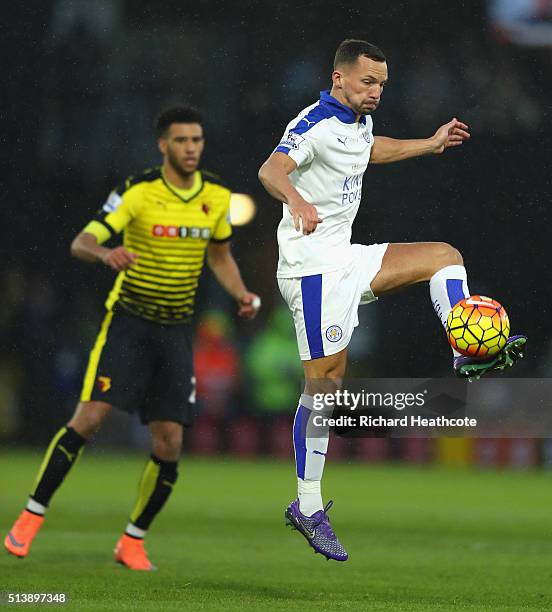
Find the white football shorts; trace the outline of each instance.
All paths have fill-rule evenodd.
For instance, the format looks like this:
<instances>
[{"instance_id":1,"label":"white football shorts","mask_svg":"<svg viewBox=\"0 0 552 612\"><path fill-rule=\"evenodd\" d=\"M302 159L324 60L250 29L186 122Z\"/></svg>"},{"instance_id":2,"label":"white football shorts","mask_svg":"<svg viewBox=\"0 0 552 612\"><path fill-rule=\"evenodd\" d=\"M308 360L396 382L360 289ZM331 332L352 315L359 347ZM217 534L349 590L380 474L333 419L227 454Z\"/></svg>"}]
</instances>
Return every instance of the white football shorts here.
<instances>
[{"instance_id":1,"label":"white football shorts","mask_svg":"<svg viewBox=\"0 0 552 612\"><path fill-rule=\"evenodd\" d=\"M294 320L299 352L301 360L309 360L331 355L339 352L348 346L354 329L358 324L358 306L377 300L371 289L371 284L380 269L388 243L368 245L353 244L354 256L350 266L336 271L297 278L278 278L278 284L282 295L291 310Z\"/></svg>"}]
</instances>

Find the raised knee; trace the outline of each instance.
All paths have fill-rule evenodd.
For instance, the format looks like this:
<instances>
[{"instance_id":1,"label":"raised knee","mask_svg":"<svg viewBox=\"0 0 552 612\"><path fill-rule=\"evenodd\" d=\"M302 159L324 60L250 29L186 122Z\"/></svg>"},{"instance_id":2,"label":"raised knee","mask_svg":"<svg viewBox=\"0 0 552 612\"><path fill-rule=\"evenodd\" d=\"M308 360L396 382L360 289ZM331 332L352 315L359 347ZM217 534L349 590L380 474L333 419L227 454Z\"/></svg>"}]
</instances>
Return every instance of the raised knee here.
<instances>
[{"instance_id":1,"label":"raised knee","mask_svg":"<svg viewBox=\"0 0 552 612\"><path fill-rule=\"evenodd\" d=\"M463 258L459 250L447 243L439 243L439 250L437 258L442 267L449 265L463 265Z\"/></svg>"}]
</instances>

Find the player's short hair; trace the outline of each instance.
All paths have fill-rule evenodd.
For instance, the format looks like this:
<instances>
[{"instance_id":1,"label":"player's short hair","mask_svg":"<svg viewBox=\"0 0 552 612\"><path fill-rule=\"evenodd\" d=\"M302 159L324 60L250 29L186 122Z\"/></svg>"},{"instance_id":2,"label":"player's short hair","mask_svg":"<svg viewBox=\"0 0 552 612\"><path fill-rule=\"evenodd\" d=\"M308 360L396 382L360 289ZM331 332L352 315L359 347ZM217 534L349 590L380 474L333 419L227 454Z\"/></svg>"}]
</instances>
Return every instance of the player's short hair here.
<instances>
[{"instance_id":1,"label":"player's short hair","mask_svg":"<svg viewBox=\"0 0 552 612\"><path fill-rule=\"evenodd\" d=\"M346 39L340 43L337 49L334 61L334 69L343 64L350 65L355 64L361 55L378 62L385 62L386 60L385 56L381 50L378 47L363 40L351 39Z\"/></svg>"},{"instance_id":2,"label":"player's short hair","mask_svg":"<svg viewBox=\"0 0 552 612\"><path fill-rule=\"evenodd\" d=\"M202 114L196 107L189 105L183 105L164 109L158 116L155 121L155 130L158 138L165 136L171 124L176 123L197 123L202 125L203 121Z\"/></svg>"}]
</instances>

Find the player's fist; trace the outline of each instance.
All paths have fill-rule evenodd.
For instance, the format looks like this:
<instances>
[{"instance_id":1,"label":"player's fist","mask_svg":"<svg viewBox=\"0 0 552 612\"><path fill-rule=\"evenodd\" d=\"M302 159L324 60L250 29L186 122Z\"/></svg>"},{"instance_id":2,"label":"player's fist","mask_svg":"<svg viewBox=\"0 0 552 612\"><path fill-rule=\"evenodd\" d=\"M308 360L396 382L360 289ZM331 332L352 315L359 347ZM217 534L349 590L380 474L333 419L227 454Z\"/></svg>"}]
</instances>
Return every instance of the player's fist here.
<instances>
[{"instance_id":1,"label":"player's fist","mask_svg":"<svg viewBox=\"0 0 552 612\"><path fill-rule=\"evenodd\" d=\"M102 258L104 264L116 271L126 270L136 262L139 255L129 252L124 246L120 246L113 249L108 250Z\"/></svg>"},{"instance_id":2,"label":"player's fist","mask_svg":"<svg viewBox=\"0 0 552 612\"><path fill-rule=\"evenodd\" d=\"M238 312L238 316L248 319L253 319L256 315L261 306L261 299L256 293L246 292L238 301L239 308Z\"/></svg>"},{"instance_id":3,"label":"player's fist","mask_svg":"<svg viewBox=\"0 0 552 612\"><path fill-rule=\"evenodd\" d=\"M469 129L467 125L455 118L438 129L432 138L434 145L434 153L438 154L443 153L446 148L461 145L466 140L470 138Z\"/></svg>"},{"instance_id":4,"label":"player's fist","mask_svg":"<svg viewBox=\"0 0 552 612\"><path fill-rule=\"evenodd\" d=\"M305 235L309 235L315 231L318 224L323 222L319 216L316 207L303 199L296 201L291 201L287 204L293 220L296 231L301 232Z\"/></svg>"}]
</instances>

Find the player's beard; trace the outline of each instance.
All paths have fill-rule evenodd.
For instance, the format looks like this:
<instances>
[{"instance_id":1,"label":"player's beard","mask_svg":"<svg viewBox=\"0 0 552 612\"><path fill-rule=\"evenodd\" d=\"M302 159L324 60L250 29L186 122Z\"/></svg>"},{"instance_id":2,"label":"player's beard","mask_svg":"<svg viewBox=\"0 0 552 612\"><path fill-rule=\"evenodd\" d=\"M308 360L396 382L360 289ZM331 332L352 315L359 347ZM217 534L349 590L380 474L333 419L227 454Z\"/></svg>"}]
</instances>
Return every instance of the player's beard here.
<instances>
[{"instance_id":1,"label":"player's beard","mask_svg":"<svg viewBox=\"0 0 552 612\"><path fill-rule=\"evenodd\" d=\"M189 171L182 167L178 159L169 148L167 151L167 159L169 164L174 171L183 179L187 179L194 174L197 169L197 165L193 170Z\"/></svg>"},{"instance_id":2,"label":"player's beard","mask_svg":"<svg viewBox=\"0 0 552 612\"><path fill-rule=\"evenodd\" d=\"M369 108L358 105L353 102L351 98L348 94L344 92L344 96L348 103L351 109L356 115L360 116L364 116L372 114L378 107L378 104Z\"/></svg>"},{"instance_id":3,"label":"player's beard","mask_svg":"<svg viewBox=\"0 0 552 612\"><path fill-rule=\"evenodd\" d=\"M378 108L378 104L374 105L376 106L371 106L370 108L362 107L356 108L352 108L355 113L355 114L363 116L370 115Z\"/></svg>"},{"instance_id":4,"label":"player's beard","mask_svg":"<svg viewBox=\"0 0 552 612\"><path fill-rule=\"evenodd\" d=\"M371 115L377 108L379 104L373 105L374 104L366 105L361 103L357 104L353 101L353 96L351 96L344 90L343 94L349 105L354 114L363 117L366 115Z\"/></svg>"}]
</instances>

